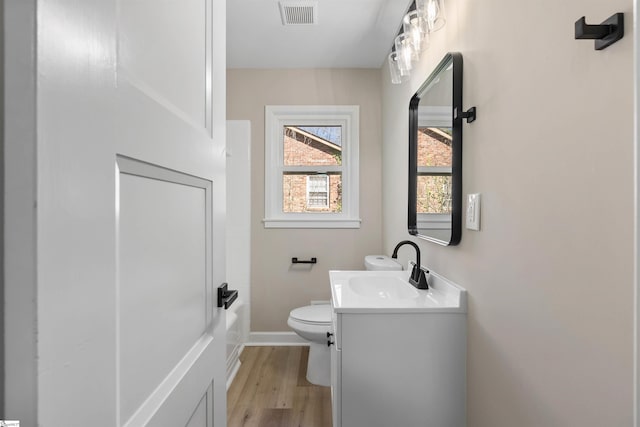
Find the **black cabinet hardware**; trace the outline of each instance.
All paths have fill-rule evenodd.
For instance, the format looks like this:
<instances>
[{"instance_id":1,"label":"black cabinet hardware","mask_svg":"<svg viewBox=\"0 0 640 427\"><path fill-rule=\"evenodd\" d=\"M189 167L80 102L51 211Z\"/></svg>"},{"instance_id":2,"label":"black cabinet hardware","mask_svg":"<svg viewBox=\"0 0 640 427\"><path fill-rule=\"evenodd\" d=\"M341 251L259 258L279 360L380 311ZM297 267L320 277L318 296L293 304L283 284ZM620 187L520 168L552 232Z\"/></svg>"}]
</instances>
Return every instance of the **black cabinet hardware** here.
<instances>
[{"instance_id":1,"label":"black cabinet hardware","mask_svg":"<svg viewBox=\"0 0 640 427\"><path fill-rule=\"evenodd\" d=\"M335 343L335 342L331 340L331 336L332 338L334 335L333 333L329 332L326 333L327 339L327 346L330 346Z\"/></svg>"}]
</instances>

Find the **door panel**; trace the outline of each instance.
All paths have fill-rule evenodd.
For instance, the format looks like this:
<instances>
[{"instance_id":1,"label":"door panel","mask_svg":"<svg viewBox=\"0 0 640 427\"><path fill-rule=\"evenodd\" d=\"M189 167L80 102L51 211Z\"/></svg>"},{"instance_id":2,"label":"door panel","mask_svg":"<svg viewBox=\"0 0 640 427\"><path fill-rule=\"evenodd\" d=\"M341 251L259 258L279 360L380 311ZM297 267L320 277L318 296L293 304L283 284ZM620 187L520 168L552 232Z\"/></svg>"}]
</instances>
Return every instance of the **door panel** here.
<instances>
[{"instance_id":1,"label":"door panel","mask_svg":"<svg viewBox=\"0 0 640 427\"><path fill-rule=\"evenodd\" d=\"M125 1L119 0L118 5L118 18L120 23L119 50L120 70L141 90L170 104L194 122L195 126L206 126L205 118L207 113L205 100L207 59L206 50L209 45L207 41L207 21L208 0L143 0Z\"/></svg>"},{"instance_id":2,"label":"door panel","mask_svg":"<svg viewBox=\"0 0 640 427\"><path fill-rule=\"evenodd\" d=\"M118 424L124 427L170 427L187 425L194 413L194 409L205 396L211 404L208 408L208 426L226 426L226 411L219 413L216 400L225 399L225 386L223 378L217 378L216 364L210 362L217 359L218 353L214 340L209 337L200 340L175 369L159 386L137 410L135 414L124 424ZM215 377L215 381L208 385L203 379ZM216 383L222 383L222 388Z\"/></svg>"},{"instance_id":3,"label":"door panel","mask_svg":"<svg viewBox=\"0 0 640 427\"><path fill-rule=\"evenodd\" d=\"M211 200L211 182L124 158L118 158L119 176L117 182L117 229L118 297L117 302L118 324L120 413L122 422L128 420L134 412L153 392L188 352L198 348L196 343L208 334L206 328L210 318L212 290L210 286L211 242L207 237L211 229L211 210L207 207Z\"/></svg>"},{"instance_id":4,"label":"door panel","mask_svg":"<svg viewBox=\"0 0 640 427\"><path fill-rule=\"evenodd\" d=\"M225 278L224 36L225 1L221 0L38 0L37 57L38 165L37 406L38 425L81 427L198 426L225 427L225 312L214 305L214 290Z\"/></svg>"},{"instance_id":5,"label":"door panel","mask_svg":"<svg viewBox=\"0 0 640 427\"><path fill-rule=\"evenodd\" d=\"M208 400L208 395L205 395L201 400L186 426L187 427L206 427L209 425L208 422L209 419L207 411L208 407L210 407Z\"/></svg>"}]
</instances>

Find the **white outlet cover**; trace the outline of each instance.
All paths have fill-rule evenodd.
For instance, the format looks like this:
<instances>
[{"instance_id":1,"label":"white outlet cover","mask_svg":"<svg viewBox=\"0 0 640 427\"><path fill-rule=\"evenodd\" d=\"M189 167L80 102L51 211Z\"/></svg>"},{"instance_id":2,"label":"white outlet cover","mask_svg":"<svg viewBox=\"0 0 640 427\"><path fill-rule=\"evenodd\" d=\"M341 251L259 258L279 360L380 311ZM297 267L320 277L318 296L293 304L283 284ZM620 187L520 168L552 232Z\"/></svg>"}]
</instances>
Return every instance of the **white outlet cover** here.
<instances>
[{"instance_id":1,"label":"white outlet cover","mask_svg":"<svg viewBox=\"0 0 640 427\"><path fill-rule=\"evenodd\" d=\"M479 193L475 193L473 194L468 194L467 197L466 222L466 228L471 230L480 231L480 214L481 198Z\"/></svg>"}]
</instances>

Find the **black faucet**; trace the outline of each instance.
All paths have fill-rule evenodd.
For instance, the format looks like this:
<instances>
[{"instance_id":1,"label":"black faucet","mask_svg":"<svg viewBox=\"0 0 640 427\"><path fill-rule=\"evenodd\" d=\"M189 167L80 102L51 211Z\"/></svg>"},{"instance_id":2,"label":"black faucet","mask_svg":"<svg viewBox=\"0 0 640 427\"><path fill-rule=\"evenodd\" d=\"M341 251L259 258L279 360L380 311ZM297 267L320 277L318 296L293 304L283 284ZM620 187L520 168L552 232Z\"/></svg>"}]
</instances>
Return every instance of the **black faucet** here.
<instances>
[{"instance_id":1,"label":"black faucet","mask_svg":"<svg viewBox=\"0 0 640 427\"><path fill-rule=\"evenodd\" d=\"M419 289L429 289L428 283L425 272L421 267L421 261L420 250L416 243L408 240L405 240L398 243L393 251L392 258L397 259L397 253L400 247L407 244L413 246L416 252L416 262L413 267L409 280L409 283Z\"/></svg>"}]
</instances>

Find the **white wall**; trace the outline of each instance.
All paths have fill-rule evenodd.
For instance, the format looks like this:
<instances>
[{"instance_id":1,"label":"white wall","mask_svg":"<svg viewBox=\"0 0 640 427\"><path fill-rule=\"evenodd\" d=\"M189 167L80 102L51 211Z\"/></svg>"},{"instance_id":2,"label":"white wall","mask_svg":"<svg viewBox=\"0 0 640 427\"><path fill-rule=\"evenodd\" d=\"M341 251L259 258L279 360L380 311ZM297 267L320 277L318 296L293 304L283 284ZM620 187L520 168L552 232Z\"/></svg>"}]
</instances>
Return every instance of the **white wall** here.
<instances>
[{"instance_id":1,"label":"white wall","mask_svg":"<svg viewBox=\"0 0 640 427\"><path fill-rule=\"evenodd\" d=\"M308 304L312 300L328 300L330 296L328 269L363 269L363 259L366 254L377 253L381 250L381 154L381 87L380 70L343 69L275 70L229 69L227 76L227 104L228 120L251 120L252 213L251 218L252 235L251 252L251 331L290 331L286 323L290 309ZM264 105L360 105L360 199L361 229L265 229L262 221L264 214ZM291 268L291 257L306 259L316 256L319 263L310 268Z\"/></svg>"},{"instance_id":2,"label":"white wall","mask_svg":"<svg viewBox=\"0 0 640 427\"><path fill-rule=\"evenodd\" d=\"M539 0L535 2L446 0L448 25L433 36L431 46L407 84L391 86L385 66L383 81L383 239L386 252L406 237L407 109L409 98L447 51L460 51L464 58L464 107L478 106L478 121L464 126L463 193L482 193L481 232L464 231L458 247L443 247L420 240L424 265L469 289L468 384L468 418L470 427L623 426L632 424L633 395L633 148L632 1L624 0L601 2ZM574 40L574 22L585 14L589 23L598 23L616 12L625 12L627 37L604 51L594 51L592 41ZM412 257L410 250L401 255Z\"/></svg>"},{"instance_id":3,"label":"white wall","mask_svg":"<svg viewBox=\"0 0 640 427\"><path fill-rule=\"evenodd\" d=\"M250 122L245 120L228 120L227 125L227 147L226 178L227 188L226 251L226 272L229 289L238 291L239 296L236 305L242 302L247 304L240 312L240 340L243 344L247 340L249 332L250 313L248 305L250 301L251 242L251 156L250 152L251 136Z\"/></svg>"}]
</instances>

